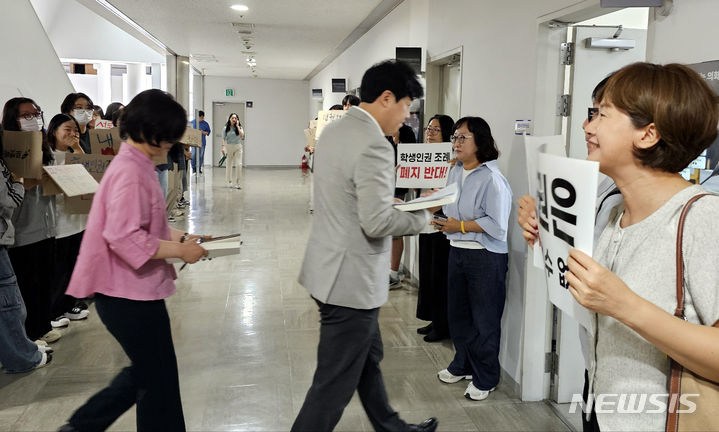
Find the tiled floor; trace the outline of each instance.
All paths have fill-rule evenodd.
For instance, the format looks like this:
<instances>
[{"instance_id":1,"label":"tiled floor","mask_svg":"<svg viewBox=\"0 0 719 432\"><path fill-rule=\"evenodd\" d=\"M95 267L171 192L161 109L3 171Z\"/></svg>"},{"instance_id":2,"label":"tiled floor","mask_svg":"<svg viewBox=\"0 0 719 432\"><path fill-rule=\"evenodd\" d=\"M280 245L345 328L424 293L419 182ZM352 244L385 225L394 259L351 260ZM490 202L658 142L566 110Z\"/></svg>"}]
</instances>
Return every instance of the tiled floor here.
<instances>
[{"instance_id":1,"label":"tiled floor","mask_svg":"<svg viewBox=\"0 0 719 432\"><path fill-rule=\"evenodd\" d=\"M309 180L297 169L246 169L243 190L224 188L224 170L216 168L193 182L189 215L175 223L176 228L218 235L242 231L244 245L240 255L190 265L178 275L177 293L168 300L179 367L185 417L188 429L198 431L258 430L275 431L288 430L303 401L314 371L319 322L316 306L296 281L312 217L308 213ZM508 395L508 386L501 385L485 402L473 402L463 398L464 383L449 385L438 382L435 372L447 366L453 351L451 343L425 344L415 330L425 324L415 318L416 289L406 286L390 293L390 299L379 314L386 355L382 367L392 406L409 422L418 422L430 416L439 417L441 431L505 430L570 430L546 402L524 403ZM127 361L121 349L99 321L94 309L86 322L73 322L56 344L53 364L24 376L0 374L0 431L54 431L92 394L103 387ZM349 431L372 430L356 396L347 408L336 430ZM110 430L119 431L134 430L134 408L118 420Z\"/></svg>"}]
</instances>

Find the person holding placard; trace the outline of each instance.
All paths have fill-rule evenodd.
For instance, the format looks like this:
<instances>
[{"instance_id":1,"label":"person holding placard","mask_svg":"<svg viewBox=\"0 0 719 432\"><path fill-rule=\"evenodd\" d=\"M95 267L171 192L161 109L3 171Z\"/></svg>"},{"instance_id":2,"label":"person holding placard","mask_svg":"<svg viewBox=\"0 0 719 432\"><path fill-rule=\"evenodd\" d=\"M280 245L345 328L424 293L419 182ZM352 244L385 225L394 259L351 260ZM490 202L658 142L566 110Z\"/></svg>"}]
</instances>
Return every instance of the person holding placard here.
<instances>
[{"instance_id":1,"label":"person holding placard","mask_svg":"<svg viewBox=\"0 0 719 432\"><path fill-rule=\"evenodd\" d=\"M404 248L404 240L402 236L392 238L392 250L390 264L390 272L389 285L390 289L396 289L401 287L401 278L399 273L399 269ZM397 155L398 145L403 143L407 144L412 143L416 143L416 138L412 130L409 126L403 124L398 131L387 137L389 142L392 144L394 152L395 172L397 165ZM405 201L408 188L394 188L394 198Z\"/></svg>"},{"instance_id":2,"label":"person holding placard","mask_svg":"<svg viewBox=\"0 0 719 432\"><path fill-rule=\"evenodd\" d=\"M28 337L33 340L39 339L48 342L54 342L62 336L60 332L52 329L51 322L55 317L51 313L53 278L54 272L47 266L55 261L55 237L56 233L55 206L55 197L51 195L43 195L42 179L29 179L24 179L25 196L21 204L13 213L12 220L15 230L15 243L8 251L27 310L26 329ZM5 131L42 131L43 136L42 151L42 165L49 165L53 163L52 151L47 141L42 110L32 99L21 97L8 100L3 109L2 126Z\"/></svg>"},{"instance_id":3,"label":"person holding placard","mask_svg":"<svg viewBox=\"0 0 719 432\"><path fill-rule=\"evenodd\" d=\"M79 253L80 246L87 221L87 215L79 214L69 214L65 207L65 194L59 194L55 196L56 210L56 252L54 284L52 310L53 322L63 327L67 326L71 320L85 320L89 314L89 310L77 306L74 298L65 294ZM57 114L51 120L48 126L48 141L53 150L53 154L56 165L64 165L67 152L83 154L84 152L79 143L79 125L74 117L67 114Z\"/></svg>"},{"instance_id":4,"label":"person holding placard","mask_svg":"<svg viewBox=\"0 0 719 432\"><path fill-rule=\"evenodd\" d=\"M1 156L0 158L0 222L0 278L0 299L2 299L2 308L0 308L0 363L6 373L22 373L47 365L52 359L52 349L35 343L27 336L25 328L26 310L13 268L9 259L7 248L14 243L14 229L11 218L13 212L22 202L24 195L23 179L15 177L10 171ZM0 140L0 154L2 154L2 144Z\"/></svg>"},{"instance_id":5,"label":"person holding placard","mask_svg":"<svg viewBox=\"0 0 719 432\"><path fill-rule=\"evenodd\" d=\"M169 228L165 214L165 200L155 173L153 157L164 156L173 145L180 140L186 129L186 112L168 93L154 89L141 92L123 110L120 134L126 140L105 173L94 198L80 252L67 293L78 298L94 295L98 316L129 357L131 365L123 369L106 388L94 395L72 415L62 431L103 431L133 405L137 405L137 431L185 431L185 426L180 394L177 364L165 299L174 293L176 272L165 258L178 258L193 264L208 253L196 241L199 237Z\"/></svg>"},{"instance_id":6,"label":"person holding placard","mask_svg":"<svg viewBox=\"0 0 719 432\"><path fill-rule=\"evenodd\" d=\"M450 241L450 250L448 264L448 314L449 328L455 348L455 357L447 368L438 372L439 379L446 383L455 383L466 379L471 380L464 393L466 398L478 401L486 399L499 382L500 374L499 353L502 317L506 294L506 275L508 267L508 246L507 242L508 220L511 209L511 189L508 182L499 170L497 160L499 153L487 122L480 117L465 117L456 122L451 140L456 154L457 162L450 172L447 185L456 183L461 186L457 201L442 208L448 220L434 219L433 223L438 231L445 233Z\"/></svg>"},{"instance_id":7,"label":"person holding placard","mask_svg":"<svg viewBox=\"0 0 719 432\"><path fill-rule=\"evenodd\" d=\"M697 73L685 66L676 64L662 65L636 62L614 73L599 96L599 118L587 126L588 131L596 135L596 150L587 158L599 162L600 171L612 178L622 194L623 203L614 209L594 251L594 259L574 248L570 252L566 276L570 291L579 303L597 314L590 348L589 393L593 395L632 394L667 395L671 359L705 380L719 382L719 359L715 347L719 346L719 273L715 246L719 241L719 197L705 196L694 203L687 215L682 235L682 258L677 265L678 226L680 214L687 202L707 192L700 186L691 184L677 174L716 140L719 117L719 101L709 86ZM668 410L666 397L653 400L630 415L611 410L596 410L599 428L607 430L666 430L677 410L692 410L683 401ZM676 311L679 293L684 292L683 311ZM698 393L692 403L701 406L704 395ZM677 272L684 271L677 288Z\"/></svg>"},{"instance_id":8,"label":"person holding placard","mask_svg":"<svg viewBox=\"0 0 719 432\"><path fill-rule=\"evenodd\" d=\"M342 108L343 110L347 110L352 106L356 106L360 104L360 98L354 95L348 94L343 98L342 103Z\"/></svg>"},{"instance_id":9,"label":"person holding placard","mask_svg":"<svg viewBox=\"0 0 719 432\"><path fill-rule=\"evenodd\" d=\"M240 183L242 178L243 156L243 141L245 137L245 133L239 120L239 116L235 113L231 113L226 124L223 133L223 137L222 152L227 155L226 166L226 180L230 188L241 189Z\"/></svg>"},{"instance_id":10,"label":"person holding placard","mask_svg":"<svg viewBox=\"0 0 719 432\"><path fill-rule=\"evenodd\" d=\"M202 146L200 148L194 147L191 148L192 156L191 160L193 172L201 174L203 173L204 156L206 144L206 137L212 132L208 122L204 121L205 113L201 109L198 113L198 119L190 121L193 128L200 130L202 134L201 138L202 142Z\"/></svg>"},{"instance_id":11,"label":"person holding placard","mask_svg":"<svg viewBox=\"0 0 719 432\"><path fill-rule=\"evenodd\" d=\"M91 99L84 93L79 92L68 94L61 104L60 113L68 114L74 117L80 126L80 144L86 154L90 154L91 152L89 135L88 130L88 124L93 121L94 111L94 105Z\"/></svg>"},{"instance_id":12,"label":"person holding placard","mask_svg":"<svg viewBox=\"0 0 719 432\"><path fill-rule=\"evenodd\" d=\"M445 235L429 226L419 234L418 262L419 266L419 281L416 318L426 321L430 321L429 325L416 329L418 333L424 335L424 342L436 342L450 337L447 315L447 265L450 246L449 241ZM431 117L425 130L425 143L436 143L449 142L453 131L454 121L450 116L438 114ZM420 193L427 193L431 191L425 189ZM437 217L444 217L440 213Z\"/></svg>"}]
</instances>

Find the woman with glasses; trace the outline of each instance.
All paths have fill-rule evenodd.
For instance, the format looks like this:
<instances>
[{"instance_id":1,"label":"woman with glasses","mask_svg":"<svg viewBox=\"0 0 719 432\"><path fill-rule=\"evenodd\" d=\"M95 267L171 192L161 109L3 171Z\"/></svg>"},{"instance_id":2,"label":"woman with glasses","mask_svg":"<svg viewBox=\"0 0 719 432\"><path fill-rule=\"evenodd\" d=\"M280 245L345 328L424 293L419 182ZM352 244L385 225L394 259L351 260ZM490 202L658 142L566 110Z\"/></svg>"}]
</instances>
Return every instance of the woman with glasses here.
<instances>
[{"instance_id":1,"label":"woman with glasses","mask_svg":"<svg viewBox=\"0 0 719 432\"><path fill-rule=\"evenodd\" d=\"M25 195L23 201L13 213L12 222L15 228L15 242L8 252L27 309L26 330L28 337L32 340L40 339L49 343L54 342L62 336L59 332L52 329L51 322L54 317L51 313L53 278L54 274L51 264L55 261L55 237L56 233L55 206L55 197L52 195L44 196L40 179L26 179L24 181ZM3 109L2 126L5 131L42 131L43 139L42 147L43 165L52 165L53 155L45 134L43 114L39 106L31 99L19 97L8 100Z\"/></svg>"},{"instance_id":2,"label":"woman with glasses","mask_svg":"<svg viewBox=\"0 0 719 432\"><path fill-rule=\"evenodd\" d=\"M437 374L444 383L456 383L464 379L471 380L464 393L466 398L479 401L487 398L499 382L500 373L499 356L501 321L505 300L505 286L508 258L507 232L511 203L511 190L508 182L498 168L497 159L499 153L487 122L480 117L466 117L457 121L451 138L457 161L449 175L448 184L458 184L460 192L456 202L443 207L447 220L432 220L437 230L445 234L450 241L448 268L448 308L449 328L455 348L455 356L448 367Z\"/></svg>"},{"instance_id":3,"label":"woman with glasses","mask_svg":"<svg viewBox=\"0 0 719 432\"><path fill-rule=\"evenodd\" d=\"M88 124L93 121L94 109L94 105L91 99L85 94L80 92L78 93L71 93L66 96L61 105L60 109L61 113L73 116L77 121L80 127L80 145L85 153L90 153L91 149L88 130Z\"/></svg>"},{"instance_id":4,"label":"woman with glasses","mask_svg":"<svg viewBox=\"0 0 719 432\"><path fill-rule=\"evenodd\" d=\"M431 322L427 325L416 330L418 333L424 335L424 342L436 342L450 337L447 319L447 264L449 253L449 242L445 235L429 226L419 234L419 249L418 253L419 267L419 286L416 318ZM428 125L425 129L425 143L435 143L450 142L454 122L452 118L446 115L437 114L430 118ZM424 190L420 192L425 194L429 190ZM440 212L436 217L443 217Z\"/></svg>"}]
</instances>

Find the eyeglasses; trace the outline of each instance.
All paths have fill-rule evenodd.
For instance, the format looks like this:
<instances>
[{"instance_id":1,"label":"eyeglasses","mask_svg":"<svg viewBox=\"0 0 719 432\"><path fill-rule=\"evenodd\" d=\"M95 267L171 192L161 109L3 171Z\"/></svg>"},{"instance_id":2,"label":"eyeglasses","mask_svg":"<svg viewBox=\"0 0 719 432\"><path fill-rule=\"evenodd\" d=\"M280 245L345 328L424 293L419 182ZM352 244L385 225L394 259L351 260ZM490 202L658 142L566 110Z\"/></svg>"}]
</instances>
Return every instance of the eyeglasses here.
<instances>
[{"instance_id":1,"label":"eyeglasses","mask_svg":"<svg viewBox=\"0 0 719 432\"><path fill-rule=\"evenodd\" d=\"M429 127L424 128L424 129L426 133L431 133L435 134L437 133L441 133L441 128L439 128L433 127L435 128Z\"/></svg>"},{"instance_id":2,"label":"eyeglasses","mask_svg":"<svg viewBox=\"0 0 719 432\"><path fill-rule=\"evenodd\" d=\"M599 116L599 108L593 107L589 107L588 110L588 114L587 121L590 123Z\"/></svg>"},{"instance_id":3,"label":"eyeglasses","mask_svg":"<svg viewBox=\"0 0 719 432\"><path fill-rule=\"evenodd\" d=\"M456 143L463 144L467 138L472 138L472 135L452 135L450 138L451 142L453 143L458 142Z\"/></svg>"},{"instance_id":4,"label":"eyeglasses","mask_svg":"<svg viewBox=\"0 0 719 432\"><path fill-rule=\"evenodd\" d=\"M33 119L42 119L43 113L42 111L38 111L40 112L31 113L19 114L19 117L29 121Z\"/></svg>"}]
</instances>

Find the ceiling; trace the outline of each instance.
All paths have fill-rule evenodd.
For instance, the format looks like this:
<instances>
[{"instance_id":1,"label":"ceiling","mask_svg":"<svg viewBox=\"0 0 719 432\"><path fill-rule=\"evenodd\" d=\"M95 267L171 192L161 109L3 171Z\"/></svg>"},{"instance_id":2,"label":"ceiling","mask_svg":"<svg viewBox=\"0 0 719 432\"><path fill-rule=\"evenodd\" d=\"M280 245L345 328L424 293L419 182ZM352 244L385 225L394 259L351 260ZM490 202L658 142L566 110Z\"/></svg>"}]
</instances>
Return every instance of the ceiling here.
<instances>
[{"instance_id":1,"label":"ceiling","mask_svg":"<svg viewBox=\"0 0 719 432\"><path fill-rule=\"evenodd\" d=\"M249 77L254 75L246 63L248 55L243 52L252 51L257 64L255 74L261 78L292 79L307 79L338 55L399 4L402 0L158 0L108 0L110 4L134 21L178 55L190 56L191 65L207 75ZM77 0L131 33L139 33L126 25L120 25L118 18L108 12L94 0ZM248 51L245 42L232 23L255 24L249 39L251 47ZM237 3L249 6L249 12L238 12L229 7Z\"/></svg>"}]
</instances>

